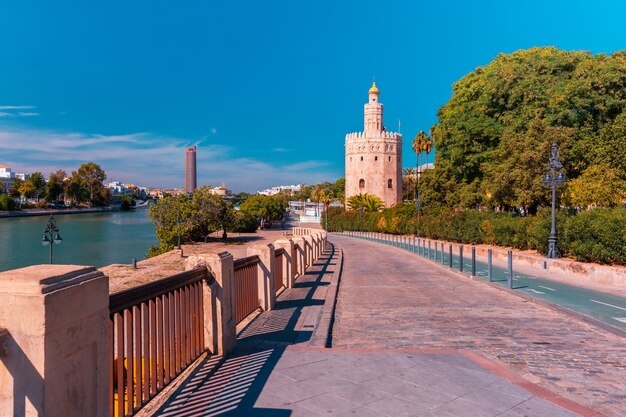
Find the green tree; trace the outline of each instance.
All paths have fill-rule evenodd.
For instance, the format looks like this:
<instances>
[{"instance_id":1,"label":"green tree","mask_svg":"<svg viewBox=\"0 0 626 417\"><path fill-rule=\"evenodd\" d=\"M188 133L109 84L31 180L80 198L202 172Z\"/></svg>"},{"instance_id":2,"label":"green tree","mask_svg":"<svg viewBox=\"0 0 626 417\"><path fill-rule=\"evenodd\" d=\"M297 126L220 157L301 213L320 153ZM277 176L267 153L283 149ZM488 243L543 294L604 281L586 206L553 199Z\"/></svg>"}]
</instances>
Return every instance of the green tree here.
<instances>
[{"instance_id":1,"label":"green tree","mask_svg":"<svg viewBox=\"0 0 626 417\"><path fill-rule=\"evenodd\" d=\"M516 51L511 54L500 54L493 61L465 76L454 84L452 97L438 112L438 124L433 132L437 139L436 175L446 187L440 196L440 203L455 206L471 204L505 208L524 207L530 214L549 204L549 195L541 187L540 181L548 162L550 142L557 142L566 175L575 181L591 165L609 165L619 170L619 177L626 178L625 156L626 118L626 52L616 52L611 55L599 54L595 55L582 51L569 52L550 47Z\"/></svg>"},{"instance_id":2,"label":"green tree","mask_svg":"<svg viewBox=\"0 0 626 417\"><path fill-rule=\"evenodd\" d=\"M33 172L30 176L28 180L32 185L34 190L35 195L37 198L45 196L46 190L46 182L44 177L42 173L37 171L38 172Z\"/></svg>"},{"instance_id":3,"label":"green tree","mask_svg":"<svg viewBox=\"0 0 626 417\"><path fill-rule=\"evenodd\" d=\"M376 212L385 206L384 205L381 199L375 195L367 194L359 194L350 197L347 202L347 204L350 210L360 210L362 206L364 212Z\"/></svg>"},{"instance_id":4,"label":"green tree","mask_svg":"<svg viewBox=\"0 0 626 417\"><path fill-rule=\"evenodd\" d=\"M289 204L282 198L275 196L256 195L249 198L243 203L241 205L240 209L244 212L248 213L258 218L265 220L280 220Z\"/></svg>"},{"instance_id":5,"label":"green tree","mask_svg":"<svg viewBox=\"0 0 626 417\"><path fill-rule=\"evenodd\" d=\"M122 210L127 211L131 209L131 207L137 206L136 205L135 197L134 199L133 196L124 194L120 197L121 209Z\"/></svg>"},{"instance_id":6,"label":"green tree","mask_svg":"<svg viewBox=\"0 0 626 417\"><path fill-rule=\"evenodd\" d=\"M626 200L626 181L620 177L620 173L619 169L606 165L592 165L585 170L583 174L568 185L568 193L574 206L586 208L597 207L617 207L623 204Z\"/></svg>"},{"instance_id":7,"label":"green tree","mask_svg":"<svg viewBox=\"0 0 626 417\"><path fill-rule=\"evenodd\" d=\"M72 181L78 183L82 189L86 190L89 203L93 205L104 205L105 203L106 194L103 193L104 187L103 183L106 178L106 173L97 163L89 162L81 165L77 171L72 172Z\"/></svg>"},{"instance_id":8,"label":"green tree","mask_svg":"<svg viewBox=\"0 0 626 417\"><path fill-rule=\"evenodd\" d=\"M66 184L65 179L67 176L66 172L62 170L59 170L50 174L46 187L46 201L53 203L59 201L63 196L65 192L65 186Z\"/></svg>"}]
</instances>

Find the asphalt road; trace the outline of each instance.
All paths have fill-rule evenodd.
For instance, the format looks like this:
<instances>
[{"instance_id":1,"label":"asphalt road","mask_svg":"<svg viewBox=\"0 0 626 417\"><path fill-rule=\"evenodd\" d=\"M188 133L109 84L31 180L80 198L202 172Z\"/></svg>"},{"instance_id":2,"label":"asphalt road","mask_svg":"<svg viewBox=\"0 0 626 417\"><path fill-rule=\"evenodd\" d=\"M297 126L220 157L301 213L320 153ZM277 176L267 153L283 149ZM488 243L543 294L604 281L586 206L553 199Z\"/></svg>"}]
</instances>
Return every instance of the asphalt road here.
<instances>
[{"instance_id":1,"label":"asphalt road","mask_svg":"<svg viewBox=\"0 0 626 417\"><path fill-rule=\"evenodd\" d=\"M556 281L516 272L513 263L513 289L524 293L535 298L573 310L618 328L626 329L626 298L611 294L592 290ZM441 250L435 250L433 245L429 250L428 246L414 247L411 242L381 240L376 238L361 236L353 236L359 238L393 246L419 255L449 266L449 254L446 249L443 260ZM508 286L508 269L492 265L492 280L497 285ZM476 277L488 281L487 263L476 260ZM471 246L467 245L463 258L463 271L471 274ZM460 258L458 253L452 253L452 268L458 270L460 266Z\"/></svg>"}]
</instances>

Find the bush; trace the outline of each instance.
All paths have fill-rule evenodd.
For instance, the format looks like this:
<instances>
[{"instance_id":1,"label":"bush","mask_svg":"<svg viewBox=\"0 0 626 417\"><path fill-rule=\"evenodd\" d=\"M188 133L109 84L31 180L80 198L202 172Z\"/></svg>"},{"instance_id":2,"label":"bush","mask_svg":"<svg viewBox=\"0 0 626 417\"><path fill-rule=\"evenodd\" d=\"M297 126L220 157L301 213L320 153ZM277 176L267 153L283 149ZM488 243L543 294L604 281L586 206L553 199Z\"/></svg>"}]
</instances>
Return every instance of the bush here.
<instances>
[{"instance_id":1,"label":"bush","mask_svg":"<svg viewBox=\"0 0 626 417\"><path fill-rule=\"evenodd\" d=\"M330 207L328 214L328 230L355 230L380 232L394 234L414 234L419 230L420 236L468 244L490 244L524 250L532 249L545 254L548 249L548 238L551 227L551 209L540 210L536 216L521 217L510 213L501 213L470 210L437 209L423 212L418 220L417 209L411 204L403 204L378 212L361 214L357 211L347 211L341 208ZM559 235L558 247L562 254L580 261L626 265L626 209L595 209L577 214L561 211L557 212L557 224Z\"/></svg>"},{"instance_id":2,"label":"bush","mask_svg":"<svg viewBox=\"0 0 626 417\"><path fill-rule=\"evenodd\" d=\"M147 258L150 258L167 252L173 250L175 246L172 244L164 243L160 243L152 246L148 249Z\"/></svg>"},{"instance_id":3,"label":"bush","mask_svg":"<svg viewBox=\"0 0 626 417\"><path fill-rule=\"evenodd\" d=\"M16 206L15 200L6 194L0 194L0 211L11 211L15 210L15 206Z\"/></svg>"}]
</instances>

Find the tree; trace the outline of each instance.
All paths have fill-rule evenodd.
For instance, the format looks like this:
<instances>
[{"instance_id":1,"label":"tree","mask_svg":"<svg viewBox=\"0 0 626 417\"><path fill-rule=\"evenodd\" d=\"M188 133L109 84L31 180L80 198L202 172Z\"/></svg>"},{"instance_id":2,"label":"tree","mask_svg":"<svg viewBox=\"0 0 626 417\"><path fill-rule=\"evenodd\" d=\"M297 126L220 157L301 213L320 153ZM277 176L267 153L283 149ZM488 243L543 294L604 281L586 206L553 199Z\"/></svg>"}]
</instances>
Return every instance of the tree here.
<instances>
[{"instance_id":1,"label":"tree","mask_svg":"<svg viewBox=\"0 0 626 417\"><path fill-rule=\"evenodd\" d=\"M249 198L239 206L241 210L263 220L278 220L282 217L289 204L281 197L273 196L256 195Z\"/></svg>"},{"instance_id":2,"label":"tree","mask_svg":"<svg viewBox=\"0 0 626 417\"><path fill-rule=\"evenodd\" d=\"M415 193L417 198L419 195L419 183L421 171L422 161L422 153L428 149L429 153L432 147L432 142L430 138L427 134L420 130L415 137L412 143L412 148L416 155L417 159L416 176L417 174L416 183L416 189Z\"/></svg>"},{"instance_id":3,"label":"tree","mask_svg":"<svg viewBox=\"0 0 626 417\"><path fill-rule=\"evenodd\" d=\"M415 199L416 184L417 172L415 168L404 168L402 172L403 196L403 200Z\"/></svg>"},{"instance_id":4,"label":"tree","mask_svg":"<svg viewBox=\"0 0 626 417\"><path fill-rule=\"evenodd\" d=\"M122 210L127 211L131 209L131 207L132 207L136 206L136 202L134 198L132 196L124 194L120 197L121 209Z\"/></svg>"},{"instance_id":5,"label":"tree","mask_svg":"<svg viewBox=\"0 0 626 417\"><path fill-rule=\"evenodd\" d=\"M626 180L620 177L620 171L608 165L594 165L587 168L580 177L570 182L568 189L572 204L577 207L617 207L623 204L626 200Z\"/></svg>"},{"instance_id":6,"label":"tree","mask_svg":"<svg viewBox=\"0 0 626 417\"><path fill-rule=\"evenodd\" d=\"M33 196L34 195L36 190L34 185L29 181L23 181L19 186L18 190L22 198L29 198Z\"/></svg>"},{"instance_id":7,"label":"tree","mask_svg":"<svg viewBox=\"0 0 626 417\"><path fill-rule=\"evenodd\" d=\"M83 164L77 170L72 173L72 180L77 183L88 192L88 201L93 205L104 205L102 192L104 188L103 182L106 178L106 174L98 164L91 162Z\"/></svg>"},{"instance_id":8,"label":"tree","mask_svg":"<svg viewBox=\"0 0 626 417\"><path fill-rule=\"evenodd\" d=\"M45 196L46 190L46 182L44 177L42 173L37 171L38 172L33 172L30 176L28 180L32 185L37 199L42 196Z\"/></svg>"},{"instance_id":9,"label":"tree","mask_svg":"<svg viewBox=\"0 0 626 417\"><path fill-rule=\"evenodd\" d=\"M626 53L622 51L607 55L579 51L569 52L550 47L516 51L511 54L500 54L486 66L477 68L454 84L452 98L438 110L438 124L433 131L437 141L437 162L435 175L447 188L442 190L440 204L473 204L505 208L524 207L531 213L549 204L549 195L541 187L540 181L548 162L550 142L557 142L565 173L572 181L579 177L591 166L607 165L617 169L619 178L626 178L626 63Z\"/></svg>"},{"instance_id":10,"label":"tree","mask_svg":"<svg viewBox=\"0 0 626 417\"><path fill-rule=\"evenodd\" d=\"M65 179L67 176L66 172L62 170L59 170L50 174L46 187L46 201L53 203L59 201L65 192L65 186L66 184Z\"/></svg>"},{"instance_id":11,"label":"tree","mask_svg":"<svg viewBox=\"0 0 626 417\"><path fill-rule=\"evenodd\" d=\"M361 208L366 212L376 212L385 206L384 205L381 199L375 195L367 194L360 194L351 196L348 200L347 204L350 210L361 210Z\"/></svg>"}]
</instances>

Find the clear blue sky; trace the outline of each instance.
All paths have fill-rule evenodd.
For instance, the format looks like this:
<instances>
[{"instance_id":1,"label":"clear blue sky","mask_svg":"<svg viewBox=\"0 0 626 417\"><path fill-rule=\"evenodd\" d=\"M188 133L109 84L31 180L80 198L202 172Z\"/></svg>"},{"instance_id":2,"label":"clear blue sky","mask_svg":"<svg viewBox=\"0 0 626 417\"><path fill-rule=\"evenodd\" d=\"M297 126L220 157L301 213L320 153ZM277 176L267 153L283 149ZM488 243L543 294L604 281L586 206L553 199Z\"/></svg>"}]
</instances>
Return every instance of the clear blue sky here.
<instances>
[{"instance_id":1,"label":"clear blue sky","mask_svg":"<svg viewBox=\"0 0 626 417\"><path fill-rule=\"evenodd\" d=\"M565 49L608 53L626 48L626 1L435 1L431 2L253 1L50 1L6 0L0 3L0 162L19 171L74 169L81 163L93 159L104 167L110 178L152 186L183 186L184 146L199 145L199 183L215 185L225 181L230 189L250 191L278 184L331 180L343 176L344 133L362 130L362 110L373 76L381 90L387 128L395 131L400 119L404 136L404 166L414 166L415 158L410 151L410 140L420 129L427 130L436 120L436 110L450 98L452 83L478 66L485 65L499 53L535 46L553 45Z\"/></svg>"}]
</instances>

